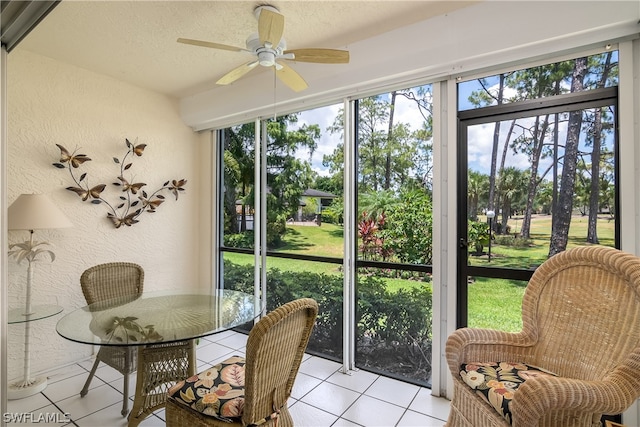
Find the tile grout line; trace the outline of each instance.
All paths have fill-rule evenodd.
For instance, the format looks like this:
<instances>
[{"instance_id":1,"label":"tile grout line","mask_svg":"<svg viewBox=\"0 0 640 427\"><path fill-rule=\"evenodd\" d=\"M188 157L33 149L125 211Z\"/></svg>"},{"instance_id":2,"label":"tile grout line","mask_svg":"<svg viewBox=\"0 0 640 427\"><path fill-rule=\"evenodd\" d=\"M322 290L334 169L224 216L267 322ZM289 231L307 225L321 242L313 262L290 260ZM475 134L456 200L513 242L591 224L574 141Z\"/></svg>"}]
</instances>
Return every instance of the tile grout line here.
<instances>
[{"instance_id":1,"label":"tile grout line","mask_svg":"<svg viewBox=\"0 0 640 427\"><path fill-rule=\"evenodd\" d=\"M360 406L372 402L372 406L376 406L376 401L385 403L401 409L399 419L394 425L398 427L404 418L410 413L436 420L439 422L445 422L441 418L434 413L424 412L420 410L413 410L409 408L416 403L419 395L427 387L419 386L415 393L404 406L400 404L391 402L375 396L367 394L377 384L385 378L387 378L382 375L372 372L375 377L371 383L366 385L370 378L366 377L352 381L347 381L347 385L331 382L340 380L333 376L340 372L339 368L333 370L333 365L318 363L317 360L326 360L320 357L312 355L308 355L303 362L303 366L305 362L313 362L315 369L309 368L309 372L301 372L309 378L311 387L303 393L297 398L290 397L292 405L302 405L307 406L314 411L320 411L337 419L330 425L338 425L342 422L356 426L367 427L361 423L365 420L356 421L343 417L351 409L360 401ZM304 398L308 396L321 385L337 387L341 389L352 393L356 393L355 399L337 414L330 412L315 405L303 401ZM73 367L66 372L59 372L56 381L51 384L88 374L89 370L82 365L85 361L68 364L57 369L64 371L62 368ZM108 408L113 405L107 407L95 410L78 419L70 418L70 422L66 426L73 426L77 427L82 426L82 420ZM219 346L221 351L228 351L227 355L220 357L226 357L230 354L243 351L240 349L217 342L209 342L205 345L214 344ZM60 404L64 400L71 398L74 394L55 402L45 394L46 390L40 393L50 404L62 413L64 412ZM122 391L116 387L113 383L120 382L120 378L115 379L111 382L108 382L97 375L96 376L101 382L109 386L111 390L115 391L122 396ZM213 361L219 358L215 358L211 361L205 361L196 357L197 363L205 365L214 365ZM158 413L153 413L153 420L162 422L164 421ZM64 394L68 391L61 385L60 394ZM403 381L392 378L391 379L399 382ZM362 396L369 398L363 401ZM354 412L355 419L358 418ZM106 370L103 374L107 375ZM382 382L380 386L385 385ZM35 411L42 408L36 408ZM311 385L316 382L317 380L317 384ZM352 395L348 400L354 396ZM129 396L126 397L131 400Z\"/></svg>"},{"instance_id":2,"label":"tile grout line","mask_svg":"<svg viewBox=\"0 0 640 427\"><path fill-rule=\"evenodd\" d=\"M343 419L357 424L357 423L347 418L343 418L343 416L357 401L361 399L361 397L365 395L366 391L370 389L380 378L379 374L378 376L369 386L365 388L362 393L359 393L359 395L339 416L339 419ZM374 397L370 396L368 396L372 398ZM353 391L355 390L350 390Z\"/></svg>"},{"instance_id":3,"label":"tile grout line","mask_svg":"<svg viewBox=\"0 0 640 427\"><path fill-rule=\"evenodd\" d=\"M396 424L395 426L397 427L404 417L408 412L411 409L409 409L414 402L417 398L420 393L420 388L415 394L406 407L405 407L403 412L400 418ZM420 412L414 411L415 412L419 414L421 414Z\"/></svg>"},{"instance_id":4,"label":"tile grout line","mask_svg":"<svg viewBox=\"0 0 640 427\"><path fill-rule=\"evenodd\" d=\"M64 410L55 402L50 398L43 393L45 392L40 392L40 394L42 394L45 399L49 400L54 407L63 414L65 414ZM73 418L70 418L70 422L68 424L64 424L64 426L73 425L77 427L77 424L75 423Z\"/></svg>"}]
</instances>

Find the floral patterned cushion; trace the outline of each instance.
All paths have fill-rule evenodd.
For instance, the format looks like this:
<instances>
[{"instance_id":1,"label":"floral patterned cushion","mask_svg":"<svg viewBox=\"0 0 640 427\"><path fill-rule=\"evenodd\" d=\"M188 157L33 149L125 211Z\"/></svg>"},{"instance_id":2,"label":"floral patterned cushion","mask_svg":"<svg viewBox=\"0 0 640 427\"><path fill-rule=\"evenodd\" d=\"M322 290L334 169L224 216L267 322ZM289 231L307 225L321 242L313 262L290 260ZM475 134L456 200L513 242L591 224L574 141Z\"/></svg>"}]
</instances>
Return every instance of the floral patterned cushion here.
<instances>
[{"instance_id":1,"label":"floral patterned cushion","mask_svg":"<svg viewBox=\"0 0 640 427\"><path fill-rule=\"evenodd\" d=\"M168 392L169 397L201 413L226 422L238 421L242 415L244 406L245 358L238 356L232 357L202 372L178 383L171 387Z\"/></svg>"},{"instance_id":2,"label":"floral patterned cushion","mask_svg":"<svg viewBox=\"0 0 640 427\"><path fill-rule=\"evenodd\" d=\"M483 398L502 416L511 424L511 402L516 391L527 379L543 376L554 376L556 375L537 367L519 363L495 362L488 363L472 363L462 364L460 374L464 382Z\"/></svg>"}]
</instances>

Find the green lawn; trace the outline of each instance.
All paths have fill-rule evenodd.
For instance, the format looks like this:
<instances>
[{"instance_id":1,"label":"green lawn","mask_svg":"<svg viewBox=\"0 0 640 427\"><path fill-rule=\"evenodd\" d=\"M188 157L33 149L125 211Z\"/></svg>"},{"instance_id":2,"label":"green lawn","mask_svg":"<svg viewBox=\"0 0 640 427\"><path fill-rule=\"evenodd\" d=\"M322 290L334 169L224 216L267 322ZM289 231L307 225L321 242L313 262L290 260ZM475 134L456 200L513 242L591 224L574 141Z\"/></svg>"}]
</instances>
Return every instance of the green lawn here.
<instances>
[{"instance_id":1,"label":"green lawn","mask_svg":"<svg viewBox=\"0 0 640 427\"><path fill-rule=\"evenodd\" d=\"M468 325L472 327L490 328L511 331L517 331L521 329L521 303L527 283L511 280L484 278L478 278L469 284L468 297ZM549 250L549 238L551 230L551 216L545 215L539 215L532 218L531 229L531 240L530 245L523 247L504 246L499 244L492 244L492 253L491 266L518 268L535 268L547 259ZM571 223L568 248L586 244L588 217L584 216L574 216ZM600 245L614 246L614 222L605 217L598 219L597 231ZM476 257L471 256L469 260L472 265L485 266L489 265L488 256ZM512 219L509 224L515 232L516 219ZM522 224L521 218L517 218L518 232Z\"/></svg>"},{"instance_id":2,"label":"green lawn","mask_svg":"<svg viewBox=\"0 0 640 427\"><path fill-rule=\"evenodd\" d=\"M476 278L469 281L469 326L514 331L521 330L521 301L527 283L512 280L481 278ZM343 254L343 227L325 223L320 226L297 226L287 225L287 232L283 239L283 244L277 251L289 253L342 258ZM525 247L504 246L499 244L492 244L492 253L491 266L530 268L539 265L547 258L551 225L551 216L537 216L532 220L531 231L531 244ZM267 263L269 269L276 268L283 271L307 272L342 275L341 265L326 263L294 260L269 257ZM587 233L587 217L575 216L572 220L570 231L569 247L585 244L584 240ZM614 246L614 222L602 217L598 223L598 237L602 245ZM403 288L418 286L420 282L395 278L385 279L389 290L394 291ZM238 264L253 264L253 256L233 253L225 253L224 258ZM469 261L473 265L489 265L486 255L481 257L470 257ZM521 228L521 219L512 219L509 224L515 232Z\"/></svg>"},{"instance_id":3,"label":"green lawn","mask_svg":"<svg viewBox=\"0 0 640 427\"><path fill-rule=\"evenodd\" d=\"M507 331L520 331L522 326L521 315L521 304L527 282L488 278L478 278L468 284L468 327L496 329Z\"/></svg>"},{"instance_id":4,"label":"green lawn","mask_svg":"<svg viewBox=\"0 0 640 427\"><path fill-rule=\"evenodd\" d=\"M287 230L283 240L283 245L276 250L289 253L342 258L344 253L343 246L343 227L332 224L325 223L320 226L297 226L287 225Z\"/></svg>"},{"instance_id":5,"label":"green lawn","mask_svg":"<svg viewBox=\"0 0 640 427\"><path fill-rule=\"evenodd\" d=\"M287 231L283 239L283 245L276 251L297 254L343 258L343 227L331 224L322 224L322 226L295 226L287 225ZM308 272L330 274L342 274L340 265L334 264L286 259L273 257L269 257L267 261L267 269L276 268L283 271ZM225 259L240 265L250 265L254 263L252 255L248 255L233 253L225 253Z\"/></svg>"}]
</instances>

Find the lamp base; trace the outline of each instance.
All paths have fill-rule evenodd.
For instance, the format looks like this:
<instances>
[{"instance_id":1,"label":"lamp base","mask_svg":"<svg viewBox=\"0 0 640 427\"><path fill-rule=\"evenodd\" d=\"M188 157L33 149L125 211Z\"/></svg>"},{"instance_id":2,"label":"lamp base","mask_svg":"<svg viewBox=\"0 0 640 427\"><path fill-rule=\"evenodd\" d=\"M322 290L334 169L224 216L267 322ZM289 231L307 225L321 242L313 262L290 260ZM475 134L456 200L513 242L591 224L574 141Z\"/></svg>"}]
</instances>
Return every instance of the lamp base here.
<instances>
[{"instance_id":1,"label":"lamp base","mask_svg":"<svg viewBox=\"0 0 640 427\"><path fill-rule=\"evenodd\" d=\"M34 395L44 390L47 386L47 377L37 377L28 381L19 380L8 385L7 390L7 394L8 400L13 400L20 399Z\"/></svg>"}]
</instances>

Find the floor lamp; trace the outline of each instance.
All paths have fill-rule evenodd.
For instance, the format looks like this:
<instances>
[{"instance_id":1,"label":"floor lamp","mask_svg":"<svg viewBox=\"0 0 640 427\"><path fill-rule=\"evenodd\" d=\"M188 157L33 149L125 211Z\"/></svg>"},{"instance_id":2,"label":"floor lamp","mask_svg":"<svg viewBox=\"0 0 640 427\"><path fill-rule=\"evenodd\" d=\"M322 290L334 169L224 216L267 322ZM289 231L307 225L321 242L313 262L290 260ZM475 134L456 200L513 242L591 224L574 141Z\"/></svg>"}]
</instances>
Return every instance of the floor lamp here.
<instances>
[{"instance_id":1,"label":"floor lamp","mask_svg":"<svg viewBox=\"0 0 640 427\"><path fill-rule=\"evenodd\" d=\"M25 329L24 348L24 372L23 379L10 384L8 388L8 398L15 399L26 397L38 393L46 387L46 377L31 378L30 370L30 326L31 320L38 319L37 313L31 304L31 297L33 273L33 265L41 255L48 255L52 261L56 258L52 251L42 248L43 244L48 246L48 242L33 241L33 234L36 229L69 228L73 225L68 219L51 201L48 197L42 194L21 194L8 209L8 229L13 230L30 230L29 240L22 243L11 244L9 254L15 257L19 263L23 260L28 261L26 288L26 305L23 313Z\"/></svg>"}]
</instances>

